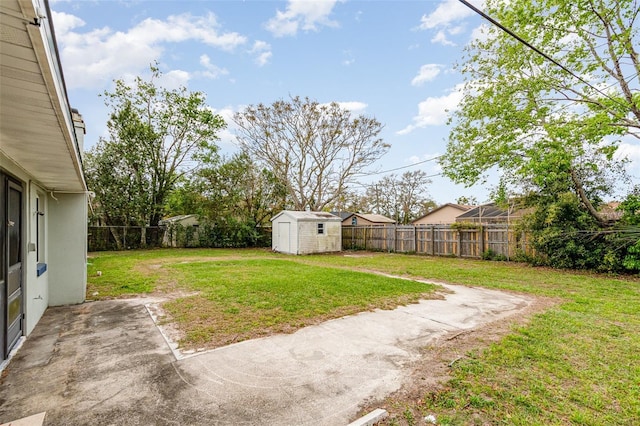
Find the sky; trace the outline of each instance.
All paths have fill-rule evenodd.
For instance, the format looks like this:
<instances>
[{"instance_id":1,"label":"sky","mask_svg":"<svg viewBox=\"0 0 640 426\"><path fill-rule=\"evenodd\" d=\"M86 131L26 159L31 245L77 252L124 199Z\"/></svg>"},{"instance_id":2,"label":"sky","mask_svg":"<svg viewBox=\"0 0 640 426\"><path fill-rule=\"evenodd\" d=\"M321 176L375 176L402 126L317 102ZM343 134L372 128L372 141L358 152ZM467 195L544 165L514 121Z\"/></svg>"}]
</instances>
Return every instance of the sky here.
<instances>
[{"instance_id":1,"label":"sky","mask_svg":"<svg viewBox=\"0 0 640 426\"><path fill-rule=\"evenodd\" d=\"M161 84L169 88L183 87L206 94L208 105L225 119L229 127L221 132L219 144L224 155L236 152L232 115L248 105L267 104L294 96L308 97L322 103L337 102L357 115L374 117L385 126L380 136L391 146L388 153L372 167L362 181L368 183L392 173L399 175L405 171L422 170L432 177L428 195L439 204L454 202L461 196L473 196L480 202L489 201L490 185L465 188L440 175L440 169L435 158L444 153L450 128L446 124L449 111L454 111L461 100L461 87L464 77L453 68L464 60L464 46L475 37L480 37L484 21L457 0L373 0L297 0L279 1L257 0L181 0L49 0L70 102L83 116L86 125L85 150L107 135L108 110L98 95L113 88L113 80L148 76L150 64L157 62L164 75ZM481 0L473 0L473 5L481 5Z\"/></svg>"}]
</instances>

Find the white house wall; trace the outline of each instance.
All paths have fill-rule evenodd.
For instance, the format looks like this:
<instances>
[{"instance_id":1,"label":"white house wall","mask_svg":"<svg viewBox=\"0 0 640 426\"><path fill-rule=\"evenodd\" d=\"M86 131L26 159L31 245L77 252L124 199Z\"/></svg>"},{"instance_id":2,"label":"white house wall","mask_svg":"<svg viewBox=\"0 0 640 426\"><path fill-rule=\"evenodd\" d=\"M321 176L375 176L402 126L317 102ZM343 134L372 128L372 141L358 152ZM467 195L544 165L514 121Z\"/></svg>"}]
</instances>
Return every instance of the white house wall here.
<instances>
[{"instance_id":1,"label":"white house wall","mask_svg":"<svg viewBox=\"0 0 640 426\"><path fill-rule=\"evenodd\" d=\"M46 191L35 183L30 183L27 193L28 205L25 210L29 227L26 233L25 243L27 247L25 254L26 261L25 280L26 283L24 296L25 318L25 335L30 334L48 306L49 294L49 283L48 278L49 274L46 271L39 276L37 274L37 266L38 262L36 249L38 243L37 220L38 220L36 199L40 197L40 210L46 214L43 216L44 224L44 229L40 231L44 233L44 237L40 240L48 241L48 213ZM45 247L40 247L43 252L43 263L47 264L46 259L48 250L45 243Z\"/></svg>"},{"instance_id":2,"label":"white house wall","mask_svg":"<svg viewBox=\"0 0 640 426\"><path fill-rule=\"evenodd\" d=\"M83 303L85 299L86 290L87 234L87 197L85 193L75 194L54 193L55 200L51 195L48 200L48 254L49 306Z\"/></svg>"}]
</instances>

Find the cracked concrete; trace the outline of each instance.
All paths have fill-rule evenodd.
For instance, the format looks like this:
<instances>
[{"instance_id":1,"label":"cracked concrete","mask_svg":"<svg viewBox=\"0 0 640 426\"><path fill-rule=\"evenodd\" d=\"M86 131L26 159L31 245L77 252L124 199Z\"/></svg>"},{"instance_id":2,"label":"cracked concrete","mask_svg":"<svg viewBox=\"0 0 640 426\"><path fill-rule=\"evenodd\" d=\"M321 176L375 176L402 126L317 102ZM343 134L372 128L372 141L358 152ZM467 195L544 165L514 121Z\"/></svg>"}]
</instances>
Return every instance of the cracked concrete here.
<instances>
[{"instance_id":1,"label":"cracked concrete","mask_svg":"<svg viewBox=\"0 0 640 426\"><path fill-rule=\"evenodd\" d=\"M250 340L206 352L175 357L145 308L146 299L94 302L76 306L50 308L6 369L0 391L0 424L46 411L44 425L186 425L292 425L347 425L364 402L383 397L398 389L411 371L411 366L420 356L420 349L444 334L471 329L520 312L533 301L524 296L477 288L444 285L449 291L443 300L429 300L388 311L365 312L301 329L295 333Z\"/></svg>"}]
</instances>

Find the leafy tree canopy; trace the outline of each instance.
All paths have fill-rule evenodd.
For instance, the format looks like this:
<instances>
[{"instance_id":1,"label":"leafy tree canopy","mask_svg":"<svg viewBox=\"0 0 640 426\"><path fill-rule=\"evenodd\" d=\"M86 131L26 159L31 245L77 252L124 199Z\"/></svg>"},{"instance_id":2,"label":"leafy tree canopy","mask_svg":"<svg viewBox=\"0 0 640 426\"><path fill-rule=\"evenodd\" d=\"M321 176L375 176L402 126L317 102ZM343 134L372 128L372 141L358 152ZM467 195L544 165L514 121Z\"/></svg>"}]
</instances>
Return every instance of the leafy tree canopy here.
<instances>
[{"instance_id":1,"label":"leafy tree canopy","mask_svg":"<svg viewBox=\"0 0 640 426\"><path fill-rule=\"evenodd\" d=\"M640 44L640 27L636 24L640 7L637 0L608 1L604 0L537 0L527 1L487 0L486 13L571 70L579 79L551 63L496 27L486 28L486 37L472 41L460 70L466 77L463 100L459 110L452 115L453 127L445 156L442 161L445 174L456 182L470 185L484 181L489 171L500 170L503 185L522 192L566 189L576 194L582 204L602 227L607 221L598 215L596 201L613 190L614 173L623 172L623 164L613 156L623 137L640 138L640 98L639 85L640 63L637 49Z\"/></svg>"},{"instance_id":2,"label":"leafy tree canopy","mask_svg":"<svg viewBox=\"0 0 640 426\"><path fill-rule=\"evenodd\" d=\"M114 90L103 94L106 105L112 110L108 123L109 137L103 139L87 154L86 169L89 188L96 193L97 213L107 225L157 225L163 215L167 197L184 174L198 168L200 159L211 157L216 151L217 132L225 126L224 120L207 106L204 94L197 92L190 92L184 87L170 90L157 85L162 72L153 65L149 81L137 76L131 85L121 79L115 81Z\"/></svg>"}]
</instances>

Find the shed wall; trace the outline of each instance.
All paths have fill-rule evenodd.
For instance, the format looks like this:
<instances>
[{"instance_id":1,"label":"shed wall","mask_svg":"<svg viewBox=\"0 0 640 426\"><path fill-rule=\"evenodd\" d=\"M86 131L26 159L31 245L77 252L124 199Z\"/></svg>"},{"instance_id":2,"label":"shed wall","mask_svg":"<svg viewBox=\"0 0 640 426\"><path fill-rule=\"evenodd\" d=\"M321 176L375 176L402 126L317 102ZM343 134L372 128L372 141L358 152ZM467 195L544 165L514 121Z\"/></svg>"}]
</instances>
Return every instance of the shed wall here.
<instances>
[{"instance_id":1,"label":"shed wall","mask_svg":"<svg viewBox=\"0 0 640 426\"><path fill-rule=\"evenodd\" d=\"M336 252L341 250L341 222L337 221L327 222L321 220L310 222L298 222L298 254L305 254L331 252ZM324 234L317 234L317 228L319 223L324 224Z\"/></svg>"}]
</instances>

